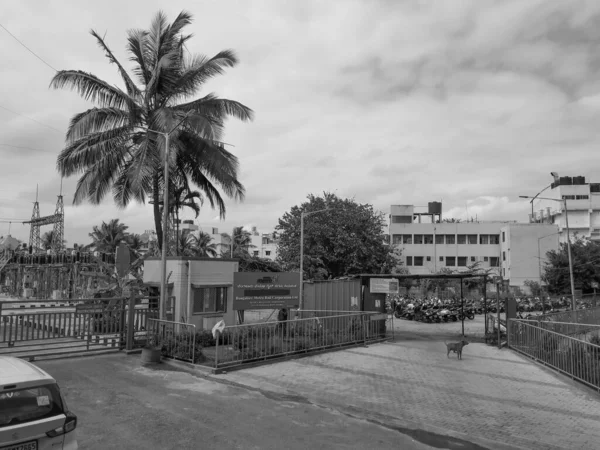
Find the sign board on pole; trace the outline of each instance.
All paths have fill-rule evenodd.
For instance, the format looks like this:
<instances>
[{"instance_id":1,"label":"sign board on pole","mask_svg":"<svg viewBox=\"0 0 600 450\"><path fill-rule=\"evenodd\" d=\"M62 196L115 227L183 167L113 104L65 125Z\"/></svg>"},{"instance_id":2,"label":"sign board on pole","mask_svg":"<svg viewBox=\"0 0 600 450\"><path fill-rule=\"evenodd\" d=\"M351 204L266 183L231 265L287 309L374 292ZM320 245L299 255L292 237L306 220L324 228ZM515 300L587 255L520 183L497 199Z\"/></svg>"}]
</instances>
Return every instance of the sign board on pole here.
<instances>
[{"instance_id":1,"label":"sign board on pole","mask_svg":"<svg viewBox=\"0 0 600 450\"><path fill-rule=\"evenodd\" d=\"M372 278L370 280L370 292L372 293L399 294L399 285L398 280L394 279Z\"/></svg>"},{"instance_id":2,"label":"sign board on pole","mask_svg":"<svg viewBox=\"0 0 600 450\"><path fill-rule=\"evenodd\" d=\"M277 273L269 272L234 272L233 295L233 310L239 310L262 309L277 309L294 307L299 305L299 274L294 272L281 272Z\"/></svg>"},{"instance_id":3,"label":"sign board on pole","mask_svg":"<svg viewBox=\"0 0 600 450\"><path fill-rule=\"evenodd\" d=\"M591 282L591 286L593 289L597 289L600 288L600 284L598 282L594 281Z\"/></svg>"}]
</instances>

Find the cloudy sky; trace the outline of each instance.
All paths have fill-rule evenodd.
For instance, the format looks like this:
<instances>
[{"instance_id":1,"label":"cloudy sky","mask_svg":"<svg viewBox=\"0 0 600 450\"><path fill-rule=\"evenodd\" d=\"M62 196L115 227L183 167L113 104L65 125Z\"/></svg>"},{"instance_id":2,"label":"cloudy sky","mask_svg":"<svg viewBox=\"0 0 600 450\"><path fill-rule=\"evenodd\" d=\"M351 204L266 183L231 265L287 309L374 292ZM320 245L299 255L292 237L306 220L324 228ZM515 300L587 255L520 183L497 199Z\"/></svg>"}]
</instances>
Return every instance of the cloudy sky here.
<instances>
[{"instance_id":1,"label":"cloudy sky","mask_svg":"<svg viewBox=\"0 0 600 450\"><path fill-rule=\"evenodd\" d=\"M119 59L129 67L125 46L127 29L148 27L155 12L162 7L171 20L184 8L195 16L189 51L211 55L227 47L237 51L241 64L207 84L205 91L240 101L256 111L254 123L228 122L225 141L236 146L231 149L239 158L247 197L244 203L228 202L227 220L221 222L207 205L197 222L204 228L216 227L225 232L235 225L254 225L264 232L271 231L282 214L311 194L329 191L373 205L387 214L391 204L425 205L430 201L443 201L445 216L476 216L481 220L526 220L530 205L518 195L533 195L551 182L551 170L566 176L583 175L598 182L600 126L600 4L597 0L435 1L366 0L312 1L209 1L107 0L100 2L23 0L4 4L0 23L55 69L87 70L116 85L121 83L114 66L109 65L88 31L93 28L103 35ZM42 216L52 214L61 183L55 165L69 118L91 106L72 92L48 89L54 71L16 42L5 30L0 28L2 83L0 93L0 236L9 232L6 220L30 218L37 183ZM76 178L64 180L67 242L87 243L91 226L118 216L136 232L152 228L151 205L132 205L124 211L114 208L109 197L101 207L71 206ZM12 223L10 234L26 240L28 227Z\"/></svg>"}]
</instances>

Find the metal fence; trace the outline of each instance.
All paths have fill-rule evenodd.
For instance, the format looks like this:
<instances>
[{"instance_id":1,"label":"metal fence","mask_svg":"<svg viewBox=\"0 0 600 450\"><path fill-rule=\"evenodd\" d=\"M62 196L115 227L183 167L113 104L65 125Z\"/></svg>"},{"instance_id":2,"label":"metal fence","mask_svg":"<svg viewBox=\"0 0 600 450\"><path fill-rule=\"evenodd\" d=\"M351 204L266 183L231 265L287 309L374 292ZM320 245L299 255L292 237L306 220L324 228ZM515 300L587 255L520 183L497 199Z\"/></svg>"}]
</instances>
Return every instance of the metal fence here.
<instances>
[{"instance_id":1,"label":"metal fence","mask_svg":"<svg viewBox=\"0 0 600 450\"><path fill-rule=\"evenodd\" d=\"M510 319L508 326L508 343L509 347L573 378L595 389L600 393L600 346L590 342L593 336L600 336L600 327L587 324L572 324L540 322L533 320ZM573 335L563 334L550 329L554 327L565 331L570 331Z\"/></svg>"},{"instance_id":2,"label":"metal fence","mask_svg":"<svg viewBox=\"0 0 600 450\"><path fill-rule=\"evenodd\" d=\"M328 316L304 318L273 323L238 325L226 327L216 340L214 355L210 355L210 349L204 349L207 356L214 358L214 369L221 369L241 365L246 363L339 347L376 342L386 339L386 314L366 312L352 312Z\"/></svg>"},{"instance_id":3,"label":"metal fence","mask_svg":"<svg viewBox=\"0 0 600 450\"><path fill-rule=\"evenodd\" d=\"M540 315L537 319L541 321L549 321L569 323L595 324L600 325L600 307L594 307L596 308L579 309L581 310L559 312Z\"/></svg>"},{"instance_id":4,"label":"metal fence","mask_svg":"<svg viewBox=\"0 0 600 450\"><path fill-rule=\"evenodd\" d=\"M149 319L149 327L147 335L147 344L161 348L162 356L194 363L198 361L202 358L202 349L201 345L196 345L197 335L195 325L186 323L155 319Z\"/></svg>"}]
</instances>

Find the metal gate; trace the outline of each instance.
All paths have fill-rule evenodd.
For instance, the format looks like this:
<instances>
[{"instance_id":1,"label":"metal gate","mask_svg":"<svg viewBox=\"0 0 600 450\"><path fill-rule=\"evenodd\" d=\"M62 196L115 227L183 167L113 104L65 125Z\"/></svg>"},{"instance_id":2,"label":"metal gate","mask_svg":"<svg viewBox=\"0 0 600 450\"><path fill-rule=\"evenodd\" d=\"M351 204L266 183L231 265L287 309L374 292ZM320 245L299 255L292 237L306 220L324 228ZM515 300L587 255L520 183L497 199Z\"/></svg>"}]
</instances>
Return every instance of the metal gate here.
<instances>
[{"instance_id":1,"label":"metal gate","mask_svg":"<svg viewBox=\"0 0 600 450\"><path fill-rule=\"evenodd\" d=\"M70 356L81 356L123 350L126 345L127 328L130 322L137 335L147 329L148 318L158 317L158 309L153 305L142 301L146 299L132 298L106 298L50 301L38 300L30 300L6 301L0 304L0 355L8 355L32 360ZM133 314L128 314L131 307Z\"/></svg>"}]
</instances>

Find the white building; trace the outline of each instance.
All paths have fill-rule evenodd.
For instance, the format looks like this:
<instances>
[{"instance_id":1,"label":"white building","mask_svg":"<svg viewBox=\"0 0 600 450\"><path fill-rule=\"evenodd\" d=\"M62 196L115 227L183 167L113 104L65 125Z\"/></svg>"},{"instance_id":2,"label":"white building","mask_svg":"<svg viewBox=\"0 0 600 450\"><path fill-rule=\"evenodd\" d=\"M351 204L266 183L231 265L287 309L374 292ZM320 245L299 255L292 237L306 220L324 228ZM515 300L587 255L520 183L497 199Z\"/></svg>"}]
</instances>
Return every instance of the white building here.
<instances>
[{"instance_id":1,"label":"white building","mask_svg":"<svg viewBox=\"0 0 600 450\"><path fill-rule=\"evenodd\" d=\"M431 202L426 211L412 205L392 205L389 228L391 243L401 249L406 268L413 274L434 274L445 268L457 271L464 271L474 264L483 269L492 269L491 274L502 275L504 279L508 279L511 286L523 286L526 280L540 281L539 260L549 251L558 247L558 227L550 224L521 224L499 221L443 222L442 217L441 203Z\"/></svg>"},{"instance_id":2,"label":"white building","mask_svg":"<svg viewBox=\"0 0 600 450\"><path fill-rule=\"evenodd\" d=\"M586 237L596 240L600 240L600 183L587 183L585 177L581 176L573 177L557 177L554 183L540 193L540 197L555 199L555 201L538 198L533 201L533 218L530 214L530 222L537 223L550 223L558 226L560 233L560 242L566 242L566 226L564 204L560 200L566 199L568 223L572 239L576 234L580 237Z\"/></svg>"},{"instance_id":3,"label":"white building","mask_svg":"<svg viewBox=\"0 0 600 450\"><path fill-rule=\"evenodd\" d=\"M268 233L259 233L255 227L252 228L252 242L253 248L249 249L253 256L274 260L277 258L278 236L276 232Z\"/></svg>"}]
</instances>

